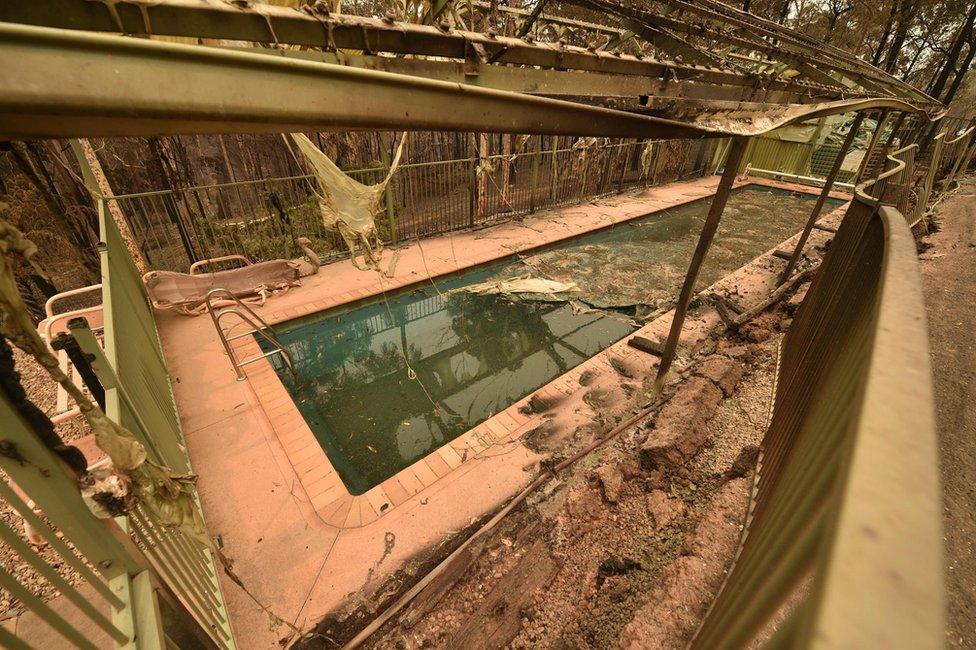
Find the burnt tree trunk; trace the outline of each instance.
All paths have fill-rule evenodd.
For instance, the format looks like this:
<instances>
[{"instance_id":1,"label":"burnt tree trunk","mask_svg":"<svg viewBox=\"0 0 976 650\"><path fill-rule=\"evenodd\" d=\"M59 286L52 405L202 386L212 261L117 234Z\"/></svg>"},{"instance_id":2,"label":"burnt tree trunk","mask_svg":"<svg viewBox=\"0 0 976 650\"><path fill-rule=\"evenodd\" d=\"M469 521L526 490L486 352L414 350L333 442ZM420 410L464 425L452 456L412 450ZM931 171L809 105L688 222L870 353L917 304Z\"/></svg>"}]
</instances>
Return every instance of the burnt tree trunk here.
<instances>
[{"instance_id":1,"label":"burnt tree trunk","mask_svg":"<svg viewBox=\"0 0 976 650\"><path fill-rule=\"evenodd\" d=\"M170 193L159 198L168 218L176 227L185 253L190 264L199 259L194 247L186 225L176 206L174 194ZM164 185L164 189L173 192L174 188L171 178L171 172L167 170L167 159L163 151L158 137L148 137L147 142L150 153L149 164L156 178Z\"/></svg>"},{"instance_id":2,"label":"burnt tree trunk","mask_svg":"<svg viewBox=\"0 0 976 650\"><path fill-rule=\"evenodd\" d=\"M897 2L892 2L890 10L888 14L884 28L876 49L871 61L873 65L877 66L881 61L891 33L897 10Z\"/></svg>"},{"instance_id":3,"label":"burnt tree trunk","mask_svg":"<svg viewBox=\"0 0 976 650\"><path fill-rule=\"evenodd\" d=\"M955 76L951 85L945 94L941 99L947 105L952 101L973 61L976 50L976 38L969 43L967 55L963 62L955 72Z\"/></svg>"},{"instance_id":4,"label":"burnt tree trunk","mask_svg":"<svg viewBox=\"0 0 976 650\"><path fill-rule=\"evenodd\" d=\"M964 46L970 39L976 19L976 3L974 3L967 15L966 19L956 35L952 45L943 63L942 67L929 85L928 94L935 98L939 98L951 74L955 71L957 62Z\"/></svg>"},{"instance_id":5,"label":"burnt tree trunk","mask_svg":"<svg viewBox=\"0 0 976 650\"><path fill-rule=\"evenodd\" d=\"M918 4L915 0L902 0L898 6L897 21L892 41L887 53L884 64L884 70L890 73L895 70L901 49L907 37L909 30L917 12Z\"/></svg>"},{"instance_id":6,"label":"burnt tree trunk","mask_svg":"<svg viewBox=\"0 0 976 650\"><path fill-rule=\"evenodd\" d=\"M69 241L81 251L87 281L97 278L99 271L99 261L94 252L94 244L98 242L97 230L93 230L88 220L73 218L71 215L79 210L82 206L68 206L52 175L45 165L43 156L37 141L26 143L12 142L7 145L17 168L23 173L38 193L42 201L56 224L60 224ZM89 205L90 197L85 196L80 199Z\"/></svg>"},{"instance_id":7,"label":"burnt tree trunk","mask_svg":"<svg viewBox=\"0 0 976 650\"><path fill-rule=\"evenodd\" d=\"M144 275L148 269L139 247L136 243L132 232L121 211L117 201L105 201L105 207L110 217L114 222L125 245L139 273ZM108 182L107 178L95 151L90 142L86 139L78 140L83 157L91 171L96 187L90 188L93 192L97 191L104 197L112 196L113 192Z\"/></svg>"},{"instance_id":8,"label":"burnt tree trunk","mask_svg":"<svg viewBox=\"0 0 976 650\"><path fill-rule=\"evenodd\" d=\"M792 2L792 0L784 0L781 6L779 16L777 22L782 25L785 24L786 19L788 18Z\"/></svg>"}]
</instances>

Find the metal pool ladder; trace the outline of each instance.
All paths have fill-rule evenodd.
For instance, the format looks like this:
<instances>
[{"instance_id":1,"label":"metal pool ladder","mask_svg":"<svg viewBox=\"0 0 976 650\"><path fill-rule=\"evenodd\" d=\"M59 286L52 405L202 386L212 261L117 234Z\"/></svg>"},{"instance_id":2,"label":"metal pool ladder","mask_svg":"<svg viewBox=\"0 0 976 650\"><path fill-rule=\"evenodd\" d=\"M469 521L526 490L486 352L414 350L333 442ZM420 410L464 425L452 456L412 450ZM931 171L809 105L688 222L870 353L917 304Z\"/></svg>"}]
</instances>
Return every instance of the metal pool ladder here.
<instances>
[{"instance_id":1,"label":"metal pool ladder","mask_svg":"<svg viewBox=\"0 0 976 650\"><path fill-rule=\"evenodd\" d=\"M278 339L270 325L226 288L215 288L207 293L205 299L208 311L227 355L230 359L239 382L247 378L241 368L245 365L273 355L279 354L290 373L295 377L295 372L290 354ZM231 346L230 341L256 334L273 346L268 352L240 361ZM252 328L250 330L228 337L221 326L221 319L230 314L234 314ZM212 301L217 296L223 299L227 299L233 302L231 306L215 311Z\"/></svg>"}]
</instances>

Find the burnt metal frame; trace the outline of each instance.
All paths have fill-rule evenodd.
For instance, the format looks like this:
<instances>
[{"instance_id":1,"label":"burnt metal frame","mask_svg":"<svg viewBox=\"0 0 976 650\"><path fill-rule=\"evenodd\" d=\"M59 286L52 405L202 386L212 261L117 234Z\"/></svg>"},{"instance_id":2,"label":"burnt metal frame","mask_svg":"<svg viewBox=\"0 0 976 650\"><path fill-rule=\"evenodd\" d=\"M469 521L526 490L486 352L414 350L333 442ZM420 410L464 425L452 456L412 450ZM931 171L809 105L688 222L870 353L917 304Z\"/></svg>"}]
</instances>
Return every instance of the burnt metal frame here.
<instances>
[{"instance_id":1,"label":"burnt metal frame","mask_svg":"<svg viewBox=\"0 0 976 650\"><path fill-rule=\"evenodd\" d=\"M780 276L781 283L789 279L798 262L809 236L821 213L824 204L831 190L845 158L856 136L864 117L864 113L857 113L826 178L823 187L786 265Z\"/></svg>"},{"instance_id":2,"label":"burnt metal frame","mask_svg":"<svg viewBox=\"0 0 976 650\"><path fill-rule=\"evenodd\" d=\"M634 11L604 0L571 0L576 4L617 17L625 29L618 42L642 38L673 61L607 51L455 31L447 24L437 27L269 7L243 7L192 0L145 1L38 0L0 5L0 137L44 137L329 129L407 128L632 137L735 137L728 161L684 282L659 373L660 384L673 358L697 274L717 227L748 137L797 120L843 112L882 109L934 115L942 108L929 97L849 55L711 0L660 0L670 12ZM270 49L244 51L119 38L117 33L237 40L274 44ZM736 64L724 68L683 63L676 58L703 41L737 49ZM564 72L576 74L591 87L605 83L603 93L571 93ZM322 61L299 60L291 45L326 50ZM846 561L872 551L875 547L864 543L836 556ZM766 67L770 60L782 64L776 75L750 73L748 66ZM843 512L848 519L853 506L875 502L856 492ZM925 351L910 350L911 367L924 367ZM902 231L898 262L909 259L911 251ZM848 615L826 603L825 620ZM916 323L917 298L901 316ZM51 27L112 32L113 36L86 34ZM865 419L883 423L885 413L866 412ZM434 57L420 63L389 54ZM938 636L938 618L921 633ZM904 282L909 269L889 264ZM615 87L611 74L633 77ZM842 572L830 571L829 579L844 579ZM442 12L450 3L438 0L435 7ZM882 399L866 403L877 411ZM362 51L358 58L339 49ZM937 532L923 539L936 544ZM898 329L879 327L880 334Z\"/></svg>"},{"instance_id":3,"label":"burnt metal frame","mask_svg":"<svg viewBox=\"0 0 976 650\"><path fill-rule=\"evenodd\" d=\"M931 97L851 56L813 42L778 25L712 2L690 4L675 0L663 1L670 14L624 7L610 0L570 0L575 4L620 22L620 28L539 15L538 19L593 33L598 39L633 42L660 52L658 58L587 47L455 30L446 22L437 27L348 15L333 15L307 7L305 11L266 5L244 7L193 0L172 0L160 3L143 0L38 0L30 3L0 3L0 21L143 36L156 35L263 43L269 47L249 49L251 54L293 55L296 48L321 50L320 60L349 68L360 67L402 75L416 82L433 79L536 96L561 97L579 104L593 104L701 125L701 132L744 135L757 133L754 123L771 114L793 120L815 112L813 105L856 99L871 99L883 102L877 106L933 114L942 108ZM428 101L419 117L441 117L455 109L440 111L440 105ZM720 46L738 51L719 60L707 51ZM779 63L776 75L749 70L750 65L768 69L770 61ZM20 42L7 61L30 49ZM350 116L344 128L366 128ZM35 81L33 91L45 91L49 85ZM435 128L436 120L427 119L419 127ZM675 128L673 137L696 137ZM684 54L706 65L682 62ZM376 85L395 85L391 80L375 79ZM441 128L457 128L448 121ZM0 35L4 42L16 37Z\"/></svg>"},{"instance_id":4,"label":"burnt metal frame","mask_svg":"<svg viewBox=\"0 0 976 650\"><path fill-rule=\"evenodd\" d=\"M637 38L661 51L660 59L555 43L454 30L446 20L437 27L348 15L337 16L313 6L299 10L263 5L245 7L188 0L157 3L146 0L38 0L33 3L0 3L0 50L7 65L0 69L0 136L25 137L261 131L391 128L628 137L735 137L724 173L683 284L658 377L661 384L672 362L697 275L718 224L747 138L802 119L870 109L934 115L942 107L923 93L848 54L716 1L657 0L663 11L627 7L610 0L567 0L572 4L618 19L624 32L581 20L571 24L620 42ZM681 53L712 64L695 42L728 45L765 68L769 60L783 64L776 75L751 73L738 63L723 67L682 63ZM272 44L271 48L238 50L129 39L57 29L50 26L144 36L163 35ZM543 3L524 20L522 34L545 19ZM432 22L450 3L437 2L423 21ZM64 51L72 52L72 68L61 66ZM868 151L874 150L880 123Z\"/></svg>"},{"instance_id":5,"label":"burnt metal frame","mask_svg":"<svg viewBox=\"0 0 976 650\"><path fill-rule=\"evenodd\" d=\"M727 201L732 191L737 171L741 164L748 142L747 137L736 137L732 141L718 188L713 197L681 288L662 356L658 368L655 384L655 392L659 393L663 388L677 349L684 322L700 270L716 232Z\"/></svg>"},{"instance_id":6,"label":"burnt metal frame","mask_svg":"<svg viewBox=\"0 0 976 650\"><path fill-rule=\"evenodd\" d=\"M138 135L349 129L433 129L622 137L690 138L756 134L802 119L849 111L883 107L916 112L922 109L895 97L858 98L814 104L759 105L754 111L732 110L725 101L714 114L706 111L697 123L530 94L404 74L304 60L270 51L242 51L46 28L0 23L0 55L6 63L0 70L0 138ZM616 63L645 65L642 61L580 54L581 62L604 57ZM495 72L511 76L521 74L521 69L498 67ZM71 66L64 65L67 52L71 54Z\"/></svg>"}]
</instances>

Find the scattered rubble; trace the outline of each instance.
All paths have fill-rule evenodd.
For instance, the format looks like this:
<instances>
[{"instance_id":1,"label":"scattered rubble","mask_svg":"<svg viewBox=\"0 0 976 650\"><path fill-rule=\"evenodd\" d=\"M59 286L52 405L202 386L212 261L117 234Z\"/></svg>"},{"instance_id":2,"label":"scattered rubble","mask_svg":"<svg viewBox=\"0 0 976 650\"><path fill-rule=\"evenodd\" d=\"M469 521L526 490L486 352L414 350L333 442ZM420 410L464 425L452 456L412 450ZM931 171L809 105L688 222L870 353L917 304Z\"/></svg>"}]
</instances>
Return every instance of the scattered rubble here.
<instances>
[{"instance_id":1,"label":"scattered rubble","mask_svg":"<svg viewBox=\"0 0 976 650\"><path fill-rule=\"evenodd\" d=\"M724 397L729 397L743 376L744 370L742 364L731 358L721 355L712 355L699 364L694 371L699 376L710 380L721 389Z\"/></svg>"},{"instance_id":2,"label":"scattered rubble","mask_svg":"<svg viewBox=\"0 0 976 650\"><path fill-rule=\"evenodd\" d=\"M665 471L674 471L696 455L702 447L708 434L708 423L714 415L723 399L731 394L743 375L742 365L732 358L716 354L708 357L696 367L696 374L682 384L657 416L645 442L640 447L640 464L647 469L659 468Z\"/></svg>"},{"instance_id":3,"label":"scattered rubble","mask_svg":"<svg viewBox=\"0 0 976 650\"><path fill-rule=\"evenodd\" d=\"M604 499L609 503L617 503L620 497L620 493L623 485L623 477L619 469L613 465L602 465L593 472L594 476L599 483L602 489Z\"/></svg>"},{"instance_id":4,"label":"scattered rubble","mask_svg":"<svg viewBox=\"0 0 976 650\"><path fill-rule=\"evenodd\" d=\"M533 496L484 541L485 550L422 618L406 613L412 627L396 627L371 641L373 647L497 647L526 648L683 647L714 594L737 544L773 392L777 345L792 313L788 302L744 327L737 338L714 341L702 351L647 427L629 432L587 457ZM612 373L585 373L580 381L587 389L539 412L542 401L530 402L530 409L547 419L535 439L556 459L601 435L641 405L652 376L625 377Z\"/></svg>"},{"instance_id":5,"label":"scattered rubble","mask_svg":"<svg viewBox=\"0 0 976 650\"><path fill-rule=\"evenodd\" d=\"M647 499L648 506L653 517L655 527L659 529L667 527L676 519L684 515L687 509L684 502L678 498L670 496L661 489L654 489L648 494Z\"/></svg>"},{"instance_id":6,"label":"scattered rubble","mask_svg":"<svg viewBox=\"0 0 976 650\"><path fill-rule=\"evenodd\" d=\"M677 558L666 567L658 584L648 598L648 604L641 608L620 635L619 647L629 649L683 647L690 635L694 633L702 612L720 585L729 559L735 551L747 505L748 483L745 479L735 479L722 486L703 513L687 545L688 552Z\"/></svg>"}]
</instances>

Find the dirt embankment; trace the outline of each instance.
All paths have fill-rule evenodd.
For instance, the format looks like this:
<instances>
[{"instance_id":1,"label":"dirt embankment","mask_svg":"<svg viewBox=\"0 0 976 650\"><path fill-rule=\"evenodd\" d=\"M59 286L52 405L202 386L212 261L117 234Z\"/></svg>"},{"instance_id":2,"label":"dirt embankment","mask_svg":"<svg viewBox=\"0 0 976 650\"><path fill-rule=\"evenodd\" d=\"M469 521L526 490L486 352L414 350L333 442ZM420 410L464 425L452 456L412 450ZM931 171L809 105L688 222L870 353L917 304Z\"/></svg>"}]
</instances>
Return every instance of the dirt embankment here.
<instances>
[{"instance_id":1,"label":"dirt embankment","mask_svg":"<svg viewBox=\"0 0 976 650\"><path fill-rule=\"evenodd\" d=\"M792 300L744 327L736 340L709 341L695 354L692 365L667 401L646 425L624 434L550 482L479 544L480 553L452 577L449 587L420 595L384 633L371 639L370 647L534 648L681 647L692 634L719 585L738 542L747 504L752 472L772 396L776 345L797 301ZM549 450L557 461L634 411L651 380L618 367L616 378L582 376L581 383L588 388L581 400L556 404L533 402L532 409L547 415L547 422L533 437L537 448Z\"/></svg>"},{"instance_id":2,"label":"dirt embankment","mask_svg":"<svg viewBox=\"0 0 976 650\"><path fill-rule=\"evenodd\" d=\"M976 557L973 548L976 533L976 370L976 260L976 179L969 177L957 193L942 203L935 216L937 231L921 240L921 268L928 323L944 488L947 593L948 611L946 640L949 647L976 648Z\"/></svg>"}]
</instances>

